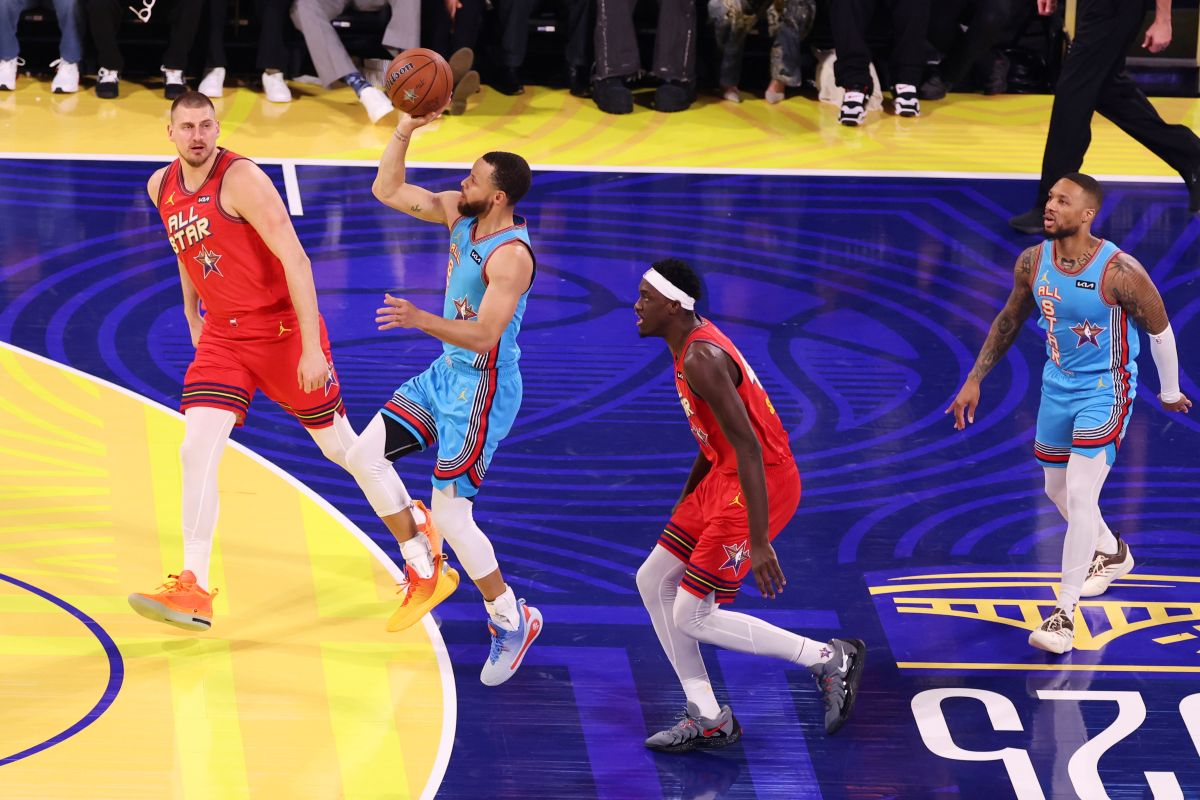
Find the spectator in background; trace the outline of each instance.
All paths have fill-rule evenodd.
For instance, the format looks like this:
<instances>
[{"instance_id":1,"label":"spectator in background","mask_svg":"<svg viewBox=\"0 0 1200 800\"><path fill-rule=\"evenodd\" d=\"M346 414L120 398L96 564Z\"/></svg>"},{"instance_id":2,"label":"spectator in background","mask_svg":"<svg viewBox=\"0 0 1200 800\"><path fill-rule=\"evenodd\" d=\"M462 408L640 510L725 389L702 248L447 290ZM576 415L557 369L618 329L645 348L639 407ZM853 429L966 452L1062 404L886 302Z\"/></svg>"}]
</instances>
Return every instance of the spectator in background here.
<instances>
[{"instance_id":1,"label":"spectator in background","mask_svg":"<svg viewBox=\"0 0 1200 800\"><path fill-rule=\"evenodd\" d=\"M265 96L271 102L286 103L293 99L283 72L288 57L284 33L289 11L289 0L257 0L254 4L259 30L257 46L257 69L262 70L261 80ZM205 74L197 90L211 98L222 97L227 65L224 41L224 33L228 18L228 0L207 0L208 12L208 42Z\"/></svg>"},{"instance_id":2,"label":"spectator in background","mask_svg":"<svg viewBox=\"0 0 1200 800\"><path fill-rule=\"evenodd\" d=\"M930 18L929 42L946 55L920 87L918 93L920 99L939 100L966 80L973 67L979 67L987 77L983 87L986 94L1002 93L1006 90L1003 73L1007 72L1007 60L995 47L1011 34L1011 27L1029 0L940 0L937 13Z\"/></svg>"},{"instance_id":3,"label":"spectator in background","mask_svg":"<svg viewBox=\"0 0 1200 800\"><path fill-rule=\"evenodd\" d=\"M537 0L494 0L498 32L492 67L487 73L489 85L503 94L512 96L524 93L524 86L518 72L526 57L530 20ZM587 50L589 34L590 0L564 0L558 4L565 20L564 28L567 40L565 53L571 92L577 96L587 96L590 89L590 66Z\"/></svg>"},{"instance_id":4,"label":"spectator in background","mask_svg":"<svg viewBox=\"0 0 1200 800\"><path fill-rule=\"evenodd\" d=\"M626 82L635 78L642 70L633 15L636 0L598 0L595 34L596 65L593 86L593 97L600 110L613 114L631 113L633 101L632 94ZM662 81L655 94L654 109L665 112L675 112L687 109L695 98L696 10L693 0L659 0L659 7L652 74Z\"/></svg>"},{"instance_id":5,"label":"spectator in background","mask_svg":"<svg viewBox=\"0 0 1200 800\"><path fill-rule=\"evenodd\" d=\"M723 99L737 103L742 100L738 88L744 56L745 39L765 15L772 40L770 63L771 79L765 93L766 102L773 104L783 101L787 87L801 86L800 62L801 43L811 30L816 11L816 0L708 0L709 16L714 28L720 59L719 80Z\"/></svg>"},{"instance_id":6,"label":"spectator in background","mask_svg":"<svg viewBox=\"0 0 1200 800\"><path fill-rule=\"evenodd\" d=\"M1080 0L1077 10L1075 36L1062 67L1054 97L1043 160L1041 179L1033 208L1008 220L1011 227L1023 233L1040 234L1044 231L1043 216L1050 189L1063 176L1079 170L1091 139L1091 119L1096 110L1181 174L1189 192L1189 212L1200 213L1200 139L1188 126L1167 124L1125 70L1125 59L1143 23L1146 4L1140 0ZM1145 32L1142 47L1155 54L1164 50L1172 39L1171 0L1156 0L1155 20ZM1055 12L1058 0L1038 0L1038 12L1046 16Z\"/></svg>"},{"instance_id":7,"label":"spectator in background","mask_svg":"<svg viewBox=\"0 0 1200 800\"><path fill-rule=\"evenodd\" d=\"M78 66L82 53L81 29L82 25L82 12L77 0L54 0L53 4L61 33L59 53L59 58L50 64L57 69L51 86L54 93L73 93L78 90L79 72ZM49 5L45 0L0 0L0 90L14 90L18 66L23 63L19 58L19 45L16 34L21 12L39 5Z\"/></svg>"},{"instance_id":8,"label":"spectator in background","mask_svg":"<svg viewBox=\"0 0 1200 800\"><path fill-rule=\"evenodd\" d=\"M465 114L467 99L480 89L480 76L474 68L474 53L482 26L485 7L484 0L423 0L421 7L421 34L422 46L437 52L447 59L452 72L453 88L451 103L446 112L449 116Z\"/></svg>"},{"instance_id":9,"label":"spectator in background","mask_svg":"<svg viewBox=\"0 0 1200 800\"><path fill-rule=\"evenodd\" d=\"M164 94L167 99L173 100L188 91L183 72L186 67L188 54L193 44L203 10L203 3L192 0L128 0L84 0L92 39L96 49L99 63L98 80L95 90L97 96L106 99L116 98L119 93L119 73L125 64L116 38L123 19L145 24L164 20L169 28L167 46L163 56L161 69L165 81Z\"/></svg>"},{"instance_id":10,"label":"spectator in background","mask_svg":"<svg viewBox=\"0 0 1200 800\"><path fill-rule=\"evenodd\" d=\"M837 58L834 66L837 84L845 90L838 120L844 125L857 126L865 120L867 101L873 90L873 82L869 72L871 56L866 37L867 27L875 10L881 5L887 6L890 12L893 30L890 77L895 113L900 116L917 117L921 113L917 91L924 69L926 39L931 0L836 0L831 5L831 23Z\"/></svg>"},{"instance_id":11,"label":"spectator in background","mask_svg":"<svg viewBox=\"0 0 1200 800\"><path fill-rule=\"evenodd\" d=\"M376 11L389 4L391 8L391 17L383 36L382 44L395 53L418 45L420 34L420 0L295 0L291 13L292 20L303 36L320 80L327 88L341 79L354 90L373 124L394 110L391 102L381 90L371 85L361 72L356 68L332 24L333 20L351 6L360 11Z\"/></svg>"}]
</instances>

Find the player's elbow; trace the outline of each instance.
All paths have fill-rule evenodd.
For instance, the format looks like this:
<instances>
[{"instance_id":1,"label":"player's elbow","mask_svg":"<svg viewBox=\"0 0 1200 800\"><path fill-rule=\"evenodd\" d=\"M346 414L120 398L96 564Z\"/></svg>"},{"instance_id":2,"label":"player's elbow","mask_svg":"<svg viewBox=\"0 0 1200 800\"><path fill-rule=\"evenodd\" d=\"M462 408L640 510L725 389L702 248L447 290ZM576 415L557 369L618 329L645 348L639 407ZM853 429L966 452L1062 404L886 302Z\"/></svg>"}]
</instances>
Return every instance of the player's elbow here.
<instances>
[{"instance_id":1,"label":"player's elbow","mask_svg":"<svg viewBox=\"0 0 1200 800\"><path fill-rule=\"evenodd\" d=\"M375 198L382 203L389 206L394 206L393 197L400 187L386 185L378 178L373 182L372 189L372 193Z\"/></svg>"}]
</instances>

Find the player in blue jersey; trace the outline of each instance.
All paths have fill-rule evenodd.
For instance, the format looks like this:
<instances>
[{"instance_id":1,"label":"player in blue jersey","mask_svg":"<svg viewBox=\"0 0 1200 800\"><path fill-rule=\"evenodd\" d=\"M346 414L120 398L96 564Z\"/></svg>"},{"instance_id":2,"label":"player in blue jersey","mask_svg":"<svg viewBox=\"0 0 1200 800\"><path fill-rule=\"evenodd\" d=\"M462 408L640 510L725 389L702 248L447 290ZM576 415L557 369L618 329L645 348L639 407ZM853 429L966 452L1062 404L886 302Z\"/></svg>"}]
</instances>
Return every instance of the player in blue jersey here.
<instances>
[{"instance_id":1,"label":"player in blue jersey","mask_svg":"<svg viewBox=\"0 0 1200 800\"><path fill-rule=\"evenodd\" d=\"M404 383L373 419L348 454L351 470L400 546L408 573L404 603L389 620L389 630L401 630L414 624L458 587L458 573L446 566L438 534L444 538L483 595L493 643L480 677L483 683L496 686L513 675L542 628L541 613L517 599L500 572L493 546L473 520L473 503L497 446L511 428L523 396L517 338L536 267L525 219L514 214L514 207L531 185L531 169L522 157L508 152L489 152L476 161L458 191L432 192L406 182L405 157L412 132L440 115L403 116L382 156L372 193L384 204L424 221L445 225L451 234L442 313L432 314L390 294L377 312L378 329L416 328L442 341L443 352L426 371ZM405 492L385 494L378 476L388 476L397 457L437 445L430 520Z\"/></svg>"},{"instance_id":2,"label":"player in blue jersey","mask_svg":"<svg viewBox=\"0 0 1200 800\"><path fill-rule=\"evenodd\" d=\"M1056 607L1029 636L1030 645L1057 654L1073 649L1075 610L1080 596L1097 596L1134 566L1128 545L1105 525L1097 500L1127 428L1137 387L1138 329L1146 331L1159 378L1161 406L1168 411L1187 412L1192 402L1180 392L1176 343L1161 296L1143 266L1110 242L1093 236L1090 228L1102 202L1102 187L1090 176L1072 172L1054 184L1044 210L1045 242L1025 250L1015 263L1013 290L994 322L974 366L947 413L954 413L956 430L973 421L983 379L1006 352L1035 307L1040 313L1039 325L1046 331L1046 353L1034 453L1045 472L1045 491L1068 523L1062 557L1062 576Z\"/></svg>"}]
</instances>

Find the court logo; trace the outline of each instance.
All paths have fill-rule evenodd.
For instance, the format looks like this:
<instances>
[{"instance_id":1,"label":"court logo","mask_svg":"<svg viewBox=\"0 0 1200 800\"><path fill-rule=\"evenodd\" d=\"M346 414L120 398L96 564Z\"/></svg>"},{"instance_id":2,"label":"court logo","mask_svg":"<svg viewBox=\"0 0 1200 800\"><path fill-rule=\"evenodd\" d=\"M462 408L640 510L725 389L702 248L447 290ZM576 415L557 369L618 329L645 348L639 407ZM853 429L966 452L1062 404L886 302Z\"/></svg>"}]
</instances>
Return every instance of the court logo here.
<instances>
[{"instance_id":1,"label":"court logo","mask_svg":"<svg viewBox=\"0 0 1200 800\"><path fill-rule=\"evenodd\" d=\"M869 589L898 667L920 669L1044 669L1047 661L1027 644L1027 637L1055 607L1060 575L1056 572L1010 571L982 568L955 571L928 569L866 573ZM1180 672L1200 672L1200 574L1136 574L1117 579L1103 596L1082 599L1074 615L1074 664L1092 664L1096 670Z\"/></svg>"}]
</instances>

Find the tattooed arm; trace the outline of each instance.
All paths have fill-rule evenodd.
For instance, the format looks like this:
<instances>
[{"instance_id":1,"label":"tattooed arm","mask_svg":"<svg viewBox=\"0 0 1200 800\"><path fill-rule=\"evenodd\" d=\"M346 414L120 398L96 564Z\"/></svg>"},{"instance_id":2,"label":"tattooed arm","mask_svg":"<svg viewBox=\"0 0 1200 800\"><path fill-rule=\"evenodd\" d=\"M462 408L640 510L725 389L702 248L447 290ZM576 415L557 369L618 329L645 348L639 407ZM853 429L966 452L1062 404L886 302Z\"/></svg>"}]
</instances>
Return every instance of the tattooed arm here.
<instances>
[{"instance_id":1,"label":"tattooed arm","mask_svg":"<svg viewBox=\"0 0 1200 800\"><path fill-rule=\"evenodd\" d=\"M1151 352L1159 374L1161 392L1159 398L1165 410L1187 412L1192 402L1179 391L1178 372L1178 358L1174 337L1162 298L1147 272L1137 260L1125 253L1121 253L1107 265L1101 280L1101 297L1106 302L1120 307L1150 336Z\"/></svg>"},{"instance_id":2,"label":"tattooed arm","mask_svg":"<svg viewBox=\"0 0 1200 800\"><path fill-rule=\"evenodd\" d=\"M1013 287L1005 305L993 321L989 333L973 367L955 399L945 413L954 413L956 430L963 430L967 423L973 423L974 413L979 401L981 381L1001 359L1015 340L1022 326L1035 308L1032 292L1032 283L1036 259L1041 246L1033 246L1025 250L1018 259L1014 269Z\"/></svg>"}]
</instances>

